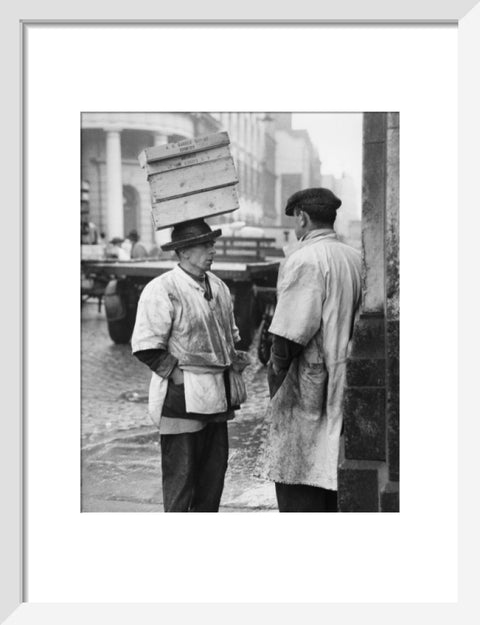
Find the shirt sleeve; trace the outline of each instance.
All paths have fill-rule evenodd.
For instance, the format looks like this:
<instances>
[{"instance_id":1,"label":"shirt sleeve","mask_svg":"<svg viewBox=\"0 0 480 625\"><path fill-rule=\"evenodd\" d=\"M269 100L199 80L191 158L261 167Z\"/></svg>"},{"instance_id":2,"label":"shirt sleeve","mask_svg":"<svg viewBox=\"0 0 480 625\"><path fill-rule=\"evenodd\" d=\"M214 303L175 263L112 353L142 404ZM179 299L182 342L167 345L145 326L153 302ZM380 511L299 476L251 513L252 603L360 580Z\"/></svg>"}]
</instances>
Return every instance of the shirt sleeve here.
<instances>
[{"instance_id":1,"label":"shirt sleeve","mask_svg":"<svg viewBox=\"0 0 480 625\"><path fill-rule=\"evenodd\" d=\"M269 331L274 334L304 346L308 343L319 330L321 325L323 304L325 297L325 277L317 262L299 254L294 254L287 259L279 275L277 287L277 303L274 315Z\"/></svg>"},{"instance_id":2,"label":"shirt sleeve","mask_svg":"<svg viewBox=\"0 0 480 625\"><path fill-rule=\"evenodd\" d=\"M234 316L234 312L233 303L230 295L230 313L231 327L234 344L238 344L239 343L241 339L239 330L236 324L236 321Z\"/></svg>"},{"instance_id":3,"label":"shirt sleeve","mask_svg":"<svg viewBox=\"0 0 480 625\"><path fill-rule=\"evenodd\" d=\"M166 350L158 349L151 349L147 350L135 351L133 355L150 368L154 372L163 378L167 378L170 376L178 362L177 358L170 354Z\"/></svg>"},{"instance_id":4,"label":"shirt sleeve","mask_svg":"<svg viewBox=\"0 0 480 625\"><path fill-rule=\"evenodd\" d=\"M299 344L279 336L273 335L272 339L271 360L274 366L278 370L284 370L288 369L292 360L303 350L303 346Z\"/></svg>"},{"instance_id":5,"label":"shirt sleeve","mask_svg":"<svg viewBox=\"0 0 480 625\"><path fill-rule=\"evenodd\" d=\"M144 350L153 349L166 349L171 332L174 316L174 308L166 286L162 284L150 282L144 289L141 295L138 305L136 319L131 341L133 353Z\"/></svg>"}]
</instances>

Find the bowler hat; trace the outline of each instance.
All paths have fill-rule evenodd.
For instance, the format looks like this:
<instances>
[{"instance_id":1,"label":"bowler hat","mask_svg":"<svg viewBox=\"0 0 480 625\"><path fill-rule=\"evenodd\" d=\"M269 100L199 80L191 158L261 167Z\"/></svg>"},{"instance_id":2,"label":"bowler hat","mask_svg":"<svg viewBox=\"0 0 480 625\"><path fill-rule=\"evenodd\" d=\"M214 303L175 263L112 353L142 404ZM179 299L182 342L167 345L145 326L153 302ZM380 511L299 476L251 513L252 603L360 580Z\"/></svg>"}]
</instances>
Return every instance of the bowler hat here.
<instances>
[{"instance_id":1,"label":"bowler hat","mask_svg":"<svg viewBox=\"0 0 480 625\"><path fill-rule=\"evenodd\" d=\"M309 188L296 192L288 199L285 210L285 214L291 216L294 214L294 210L297 209L307 212L313 218L321 218L328 215L335 217L335 211L341 206L342 202L330 189L318 187L319 188Z\"/></svg>"},{"instance_id":2,"label":"bowler hat","mask_svg":"<svg viewBox=\"0 0 480 625\"><path fill-rule=\"evenodd\" d=\"M171 242L165 244L160 247L165 251L182 249L211 241L219 237L222 233L221 229L212 230L210 226L202 219L193 220L182 222L174 226L171 236Z\"/></svg>"}]
</instances>

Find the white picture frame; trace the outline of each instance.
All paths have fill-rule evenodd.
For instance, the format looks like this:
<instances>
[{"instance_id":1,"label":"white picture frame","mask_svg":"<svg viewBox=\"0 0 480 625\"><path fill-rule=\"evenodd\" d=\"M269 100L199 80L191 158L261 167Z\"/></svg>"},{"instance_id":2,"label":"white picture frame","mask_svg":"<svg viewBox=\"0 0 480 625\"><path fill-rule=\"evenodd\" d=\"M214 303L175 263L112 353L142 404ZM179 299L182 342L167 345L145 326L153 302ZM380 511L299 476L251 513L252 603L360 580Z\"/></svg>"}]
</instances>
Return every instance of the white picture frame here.
<instances>
[{"instance_id":1,"label":"white picture frame","mask_svg":"<svg viewBox=\"0 0 480 625\"><path fill-rule=\"evenodd\" d=\"M7 298L2 315L5 331L4 370L7 404L1 424L1 463L0 478L2 482L1 589L0 618L12 625L43 622L49 623L158 622L159 618L181 618L214 621L244 622L248 618L261 619L286 617L301 621L321 615L325 619L360 619L372 622L419 622L427 618L440 622L472 623L478 608L475 602L476 576L467 568L474 560L468 546L475 544L475 510L468 498L474 487L475 434L479 425L461 422L461 435L459 510L462 514L459 548L460 559L459 600L452 604L401 604L288 604L283 605L221 604L109 604L23 603L23 585L25 562L23 547L25 524L23 516L23 479L26 454L24 442L23 413L28 407L28 396L23 395L24 345L23 333L25 317L22 280L25 255L28 251L28 242L22 238L24 213L21 208L26 192L22 187L22 152L18 131L22 124L22 85L21 63L23 38L29 15L36 15L33 5L18 2L2 25L5 73L4 88L9 97L2 104L6 125L4 135L7 141L2 152L2 171L12 172L7 181L4 216L6 237L1 251L3 266L9 268L5 276ZM296 20L291 20L288 9L277 8L268 10L242 4L252 23L258 20L307 23L317 22L357 24L362 22L419 24L458 23L459 49L459 148L459 182L460 196L459 229L461 240L459 259L460 272L459 391L459 418L475 417L473 391L475 385L472 358L472 340L469 330L476 321L475 292L471 287L473 275L476 205L474 186L479 171L475 148L480 138L478 114L480 99L477 86L480 24L480 5L475 1L417 2L390 3L388 7L379 2L331 2L313 6L295 5ZM219 21L217 15L225 15L225 8L194 5L189 13L192 21ZM63 8L47 21L66 20L57 26L63 28L69 20L76 24L83 17L73 7L68 18ZM91 26L103 19L102 7L97 3L88 10ZM158 7L152 2L142 17L146 22L158 18ZM174 8L162 9L162 18L174 22L177 16ZM245 19L240 10L231 9L229 19ZM438 502L440 515L443 502Z\"/></svg>"}]
</instances>

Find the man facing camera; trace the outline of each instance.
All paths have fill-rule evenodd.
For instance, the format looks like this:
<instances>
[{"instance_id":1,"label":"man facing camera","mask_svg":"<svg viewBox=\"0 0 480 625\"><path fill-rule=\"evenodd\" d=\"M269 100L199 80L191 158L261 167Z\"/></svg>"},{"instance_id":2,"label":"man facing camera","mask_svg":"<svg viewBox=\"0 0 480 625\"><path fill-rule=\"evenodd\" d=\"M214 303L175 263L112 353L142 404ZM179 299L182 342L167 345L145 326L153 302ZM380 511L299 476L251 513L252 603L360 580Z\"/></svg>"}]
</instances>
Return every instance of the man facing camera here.
<instances>
[{"instance_id":1,"label":"man facing camera","mask_svg":"<svg viewBox=\"0 0 480 625\"><path fill-rule=\"evenodd\" d=\"M227 421L234 418L234 411L245 398L240 391L238 378L245 364L235 347L240 338L233 314L233 304L228 287L210 271L215 254L215 239L221 235L221 230L213 230L201 218L176 225L173 229L170 242L162 246L163 251L175 250L180 263L174 268L146 284L140 298L132 341L132 351L137 358L149 366L152 372L149 396L149 411L160 432L164 508L166 512L218 512L228 460L228 442Z\"/></svg>"},{"instance_id":2,"label":"man facing camera","mask_svg":"<svg viewBox=\"0 0 480 625\"><path fill-rule=\"evenodd\" d=\"M342 202L327 188L311 188L297 192L289 198L284 212L293 219L298 242L289 252L278 278L276 310L270 327L273 342L268 374L271 399L267 414L271 421L265 452L263 476L274 481L279 512L337 512L337 469L340 439L343 424L342 405L345 382L347 353L361 296L361 259L357 251L339 241L333 228L336 213Z\"/></svg>"}]
</instances>

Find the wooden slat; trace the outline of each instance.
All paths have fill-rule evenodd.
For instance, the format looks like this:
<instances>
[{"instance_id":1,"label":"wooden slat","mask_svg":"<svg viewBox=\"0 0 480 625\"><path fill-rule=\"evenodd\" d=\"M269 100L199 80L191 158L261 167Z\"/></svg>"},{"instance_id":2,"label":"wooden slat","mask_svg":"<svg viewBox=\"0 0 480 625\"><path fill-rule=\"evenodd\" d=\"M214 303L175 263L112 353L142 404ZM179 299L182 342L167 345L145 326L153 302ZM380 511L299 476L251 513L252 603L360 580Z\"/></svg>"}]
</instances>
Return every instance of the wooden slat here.
<instances>
[{"instance_id":1,"label":"wooden slat","mask_svg":"<svg viewBox=\"0 0 480 625\"><path fill-rule=\"evenodd\" d=\"M260 262L265 261L265 257L261 255L251 254L234 254L236 255L225 254L222 252L217 252L215 256L214 262L221 261L226 262L229 260L237 262L243 262L247 263L252 261L256 262Z\"/></svg>"},{"instance_id":2,"label":"wooden slat","mask_svg":"<svg viewBox=\"0 0 480 625\"><path fill-rule=\"evenodd\" d=\"M239 208L239 203L237 191L235 186L229 186L221 188L180 197L173 199L155 203L152 208L152 216L156 230L172 226L183 221L200 218L204 218L225 213L231 212Z\"/></svg>"},{"instance_id":3,"label":"wooden slat","mask_svg":"<svg viewBox=\"0 0 480 625\"><path fill-rule=\"evenodd\" d=\"M146 163L146 171L148 177L165 172L211 161L231 156L228 146L224 146L219 148L215 148L203 151L158 161L154 161L150 163Z\"/></svg>"},{"instance_id":4,"label":"wooden slat","mask_svg":"<svg viewBox=\"0 0 480 625\"><path fill-rule=\"evenodd\" d=\"M143 168L148 162L167 159L178 155L187 154L222 146L228 145L230 142L227 131L213 134L191 139L187 139L174 143L170 143L147 148L140 154L139 159L140 164Z\"/></svg>"},{"instance_id":5,"label":"wooden slat","mask_svg":"<svg viewBox=\"0 0 480 625\"><path fill-rule=\"evenodd\" d=\"M252 242L256 243L259 242L262 244L270 244L276 241L276 239L272 237L244 237L240 235L236 236L226 236L222 237L222 241L227 241L235 244L236 242L240 243L247 242Z\"/></svg>"},{"instance_id":6,"label":"wooden slat","mask_svg":"<svg viewBox=\"0 0 480 625\"><path fill-rule=\"evenodd\" d=\"M270 247L266 246L261 246L243 245L245 246L237 245L233 246L226 244L222 237L219 241L218 245L223 244L223 248L227 253L231 253L233 254L237 251L250 251L255 254L257 251L265 252L270 250Z\"/></svg>"},{"instance_id":7,"label":"wooden slat","mask_svg":"<svg viewBox=\"0 0 480 625\"><path fill-rule=\"evenodd\" d=\"M183 196L223 186L236 184L238 180L232 157L227 157L193 166L166 172L150 177L150 188L153 202L161 202L167 199Z\"/></svg>"}]
</instances>

